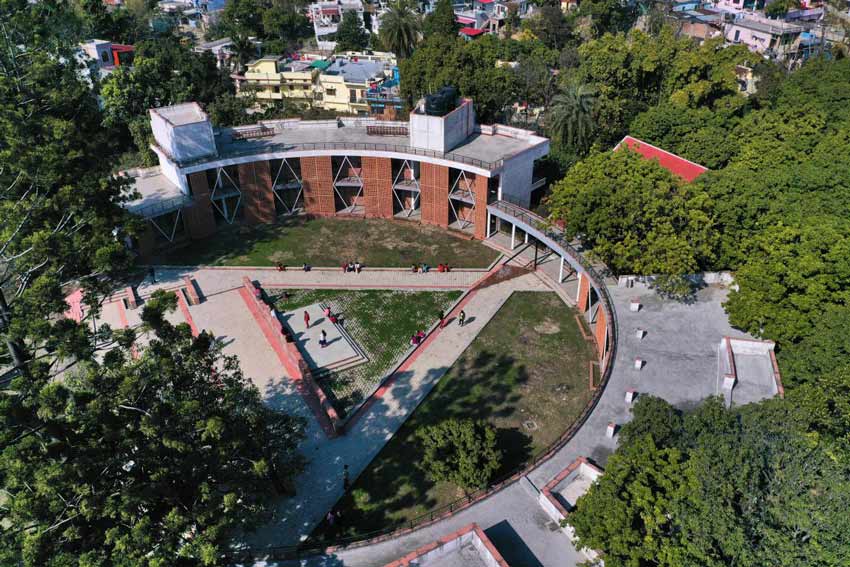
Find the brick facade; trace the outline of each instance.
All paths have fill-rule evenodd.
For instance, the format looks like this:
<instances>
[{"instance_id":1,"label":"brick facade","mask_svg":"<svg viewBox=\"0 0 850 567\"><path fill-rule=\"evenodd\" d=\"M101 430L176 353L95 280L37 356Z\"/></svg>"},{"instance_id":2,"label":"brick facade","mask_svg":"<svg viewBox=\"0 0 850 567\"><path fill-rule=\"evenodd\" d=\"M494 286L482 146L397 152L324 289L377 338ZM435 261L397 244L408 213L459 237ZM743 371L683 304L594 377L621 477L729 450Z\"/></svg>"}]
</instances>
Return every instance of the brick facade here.
<instances>
[{"instance_id":1,"label":"brick facade","mask_svg":"<svg viewBox=\"0 0 850 567\"><path fill-rule=\"evenodd\" d=\"M580 274L579 286L577 300L577 309L582 313L586 312L589 306L589 295L590 291L589 280L584 274Z\"/></svg>"},{"instance_id":2,"label":"brick facade","mask_svg":"<svg viewBox=\"0 0 850 567\"><path fill-rule=\"evenodd\" d=\"M335 214L336 210L333 185L332 159L329 155L320 157L306 157L300 158L304 206L307 214L317 216L330 216Z\"/></svg>"},{"instance_id":3,"label":"brick facade","mask_svg":"<svg viewBox=\"0 0 850 567\"><path fill-rule=\"evenodd\" d=\"M473 221L475 238L482 240L486 238L487 230L487 210L488 186L488 178L477 174L472 182L472 188L476 204Z\"/></svg>"},{"instance_id":4,"label":"brick facade","mask_svg":"<svg viewBox=\"0 0 850 567\"><path fill-rule=\"evenodd\" d=\"M216 232L216 223L210 197L210 188L205 171L189 174L188 179L193 199L193 204L183 209L186 230L190 238L195 239L205 238Z\"/></svg>"},{"instance_id":5,"label":"brick facade","mask_svg":"<svg viewBox=\"0 0 850 567\"><path fill-rule=\"evenodd\" d=\"M421 218L424 223L437 225L445 228L448 226L449 212L448 196L449 190L449 168L422 162L420 168L420 189L421 193L420 200Z\"/></svg>"},{"instance_id":6,"label":"brick facade","mask_svg":"<svg viewBox=\"0 0 850 567\"><path fill-rule=\"evenodd\" d=\"M393 217L392 168L392 160L387 158L362 157L362 165L363 193L365 197L365 213L367 217L389 218Z\"/></svg>"},{"instance_id":7,"label":"brick facade","mask_svg":"<svg viewBox=\"0 0 850 567\"><path fill-rule=\"evenodd\" d=\"M276 217L274 196L269 162L265 160L239 165L238 170L239 183L242 194L242 203L245 224L254 225L274 222Z\"/></svg>"},{"instance_id":8,"label":"brick facade","mask_svg":"<svg viewBox=\"0 0 850 567\"><path fill-rule=\"evenodd\" d=\"M600 359L603 359L607 348L607 321L605 309L599 309L597 315L595 335L596 342Z\"/></svg>"}]
</instances>

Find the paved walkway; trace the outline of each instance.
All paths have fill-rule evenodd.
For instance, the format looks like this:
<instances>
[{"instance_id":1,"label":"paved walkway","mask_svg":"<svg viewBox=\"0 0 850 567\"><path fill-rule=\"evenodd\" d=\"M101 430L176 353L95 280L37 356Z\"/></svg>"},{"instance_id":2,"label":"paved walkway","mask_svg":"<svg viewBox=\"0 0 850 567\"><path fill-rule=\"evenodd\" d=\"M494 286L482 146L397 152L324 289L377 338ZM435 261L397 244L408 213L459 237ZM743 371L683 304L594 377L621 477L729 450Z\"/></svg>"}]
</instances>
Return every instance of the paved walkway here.
<instances>
[{"instance_id":1,"label":"paved walkway","mask_svg":"<svg viewBox=\"0 0 850 567\"><path fill-rule=\"evenodd\" d=\"M157 289L173 289L183 286L183 277L188 276L194 278L203 295L207 297L241 287L243 277L261 281L264 286L269 287L364 289L408 289L431 290L466 289L488 272L484 270L453 270L447 273L439 273L435 269L423 274L417 274L405 269L364 269L360 274L344 273L338 268L331 269L315 268L308 272L290 269L281 273L273 268L201 268L157 267L156 272L157 283L152 283L148 276L137 288L137 294L144 297L149 295Z\"/></svg>"},{"instance_id":2,"label":"paved walkway","mask_svg":"<svg viewBox=\"0 0 850 567\"><path fill-rule=\"evenodd\" d=\"M467 322L464 328L452 323L430 337L417 352L416 357L401 367L388 387L382 389L377 400L368 406L345 435L329 440L311 439L301 448L310 461L306 471L296 481L296 496L281 502L276 520L251 536L247 543L255 547L292 545L308 535L343 494L343 467L347 463L352 481L358 476L494 315L514 291L550 291L536 276L529 274L474 291L467 298L463 307L467 314Z\"/></svg>"}]
</instances>

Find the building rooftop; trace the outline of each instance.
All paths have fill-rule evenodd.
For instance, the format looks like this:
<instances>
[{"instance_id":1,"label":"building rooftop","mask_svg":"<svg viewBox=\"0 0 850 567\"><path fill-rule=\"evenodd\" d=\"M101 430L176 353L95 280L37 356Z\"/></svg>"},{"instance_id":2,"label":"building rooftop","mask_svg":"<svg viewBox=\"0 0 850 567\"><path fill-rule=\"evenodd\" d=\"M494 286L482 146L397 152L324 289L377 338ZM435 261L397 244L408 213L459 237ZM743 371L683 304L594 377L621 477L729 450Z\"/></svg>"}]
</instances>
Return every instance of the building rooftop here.
<instances>
[{"instance_id":1,"label":"building rooftop","mask_svg":"<svg viewBox=\"0 0 850 567\"><path fill-rule=\"evenodd\" d=\"M217 40L206 42L201 43L196 46L196 50L203 50L214 49L220 47L231 45L233 43L230 37L226 37Z\"/></svg>"},{"instance_id":2,"label":"building rooftop","mask_svg":"<svg viewBox=\"0 0 850 567\"><path fill-rule=\"evenodd\" d=\"M207 116L197 103L192 102L151 109L151 112L156 114L173 126L178 126L203 122L207 120Z\"/></svg>"},{"instance_id":3,"label":"building rooftop","mask_svg":"<svg viewBox=\"0 0 850 567\"><path fill-rule=\"evenodd\" d=\"M804 31L803 27L780 20L763 21L750 18L745 18L732 22L730 25L744 28L759 32L773 35L777 35L797 33Z\"/></svg>"},{"instance_id":4,"label":"building rooftop","mask_svg":"<svg viewBox=\"0 0 850 567\"><path fill-rule=\"evenodd\" d=\"M158 166L152 168L131 170L124 173L132 180L134 190L141 196L125 205L125 208L132 214L149 218L170 212L177 209L188 201L189 197L184 195L181 190L163 175Z\"/></svg>"},{"instance_id":5,"label":"building rooftop","mask_svg":"<svg viewBox=\"0 0 850 567\"><path fill-rule=\"evenodd\" d=\"M234 133L240 129L225 129L215 138L220 159L279 151L306 149L343 148L393 151L424 155L431 155L436 153L411 146L409 136L399 135L370 135L367 130L369 125L408 127L408 122L377 121L370 119L343 119L341 128L338 121L310 121L290 120L263 122L265 126L274 130L272 135L245 139L234 139ZM491 127L481 126L482 133L472 135L448 153L433 156L491 169L498 167L500 161L543 143L548 140L513 128L497 127L494 133L490 135ZM529 134L529 137L520 137L517 133ZM203 161L212 161L219 158L208 158Z\"/></svg>"},{"instance_id":6,"label":"building rooftop","mask_svg":"<svg viewBox=\"0 0 850 567\"><path fill-rule=\"evenodd\" d=\"M636 138L627 135L614 149L614 152L624 144L633 151L648 159L655 159L665 169L689 182L695 179L700 175L709 170L707 168Z\"/></svg>"},{"instance_id":7,"label":"building rooftop","mask_svg":"<svg viewBox=\"0 0 850 567\"><path fill-rule=\"evenodd\" d=\"M584 458L579 458L564 469L549 482L543 489L543 493L561 512L565 516L574 509L579 498L587 492L592 484L604 473L597 467Z\"/></svg>"},{"instance_id":8,"label":"building rooftop","mask_svg":"<svg viewBox=\"0 0 850 567\"><path fill-rule=\"evenodd\" d=\"M484 532L478 525L473 523L466 526L436 541L426 545L401 558L386 565L385 567L510 567Z\"/></svg>"},{"instance_id":9,"label":"building rooftop","mask_svg":"<svg viewBox=\"0 0 850 567\"><path fill-rule=\"evenodd\" d=\"M379 78L383 78L384 70L388 68L387 64L378 61L335 59L326 69L322 71L322 75L341 75L345 82L358 83L367 83Z\"/></svg>"},{"instance_id":10,"label":"building rooftop","mask_svg":"<svg viewBox=\"0 0 850 567\"><path fill-rule=\"evenodd\" d=\"M776 396L784 396L780 373L775 359L773 342L748 339L732 338L727 336L722 339L718 347L718 394L722 394L727 406L751 403Z\"/></svg>"}]
</instances>

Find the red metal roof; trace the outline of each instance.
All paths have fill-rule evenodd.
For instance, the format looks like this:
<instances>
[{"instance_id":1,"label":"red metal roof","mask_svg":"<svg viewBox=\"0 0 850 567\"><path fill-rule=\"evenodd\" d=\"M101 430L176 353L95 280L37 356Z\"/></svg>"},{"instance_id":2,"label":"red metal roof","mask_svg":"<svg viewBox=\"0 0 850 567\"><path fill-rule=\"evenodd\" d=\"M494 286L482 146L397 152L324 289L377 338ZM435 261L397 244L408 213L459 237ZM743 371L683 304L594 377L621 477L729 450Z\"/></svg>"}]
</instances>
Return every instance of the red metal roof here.
<instances>
[{"instance_id":1,"label":"red metal roof","mask_svg":"<svg viewBox=\"0 0 850 567\"><path fill-rule=\"evenodd\" d=\"M462 16L456 16L456 20L458 23L467 24L473 24L475 23L475 19Z\"/></svg>"},{"instance_id":2,"label":"red metal roof","mask_svg":"<svg viewBox=\"0 0 850 567\"><path fill-rule=\"evenodd\" d=\"M494 2L494 0L478 0L479 3L484 4L489 4Z\"/></svg>"},{"instance_id":3,"label":"red metal roof","mask_svg":"<svg viewBox=\"0 0 850 567\"><path fill-rule=\"evenodd\" d=\"M460 33L469 36L477 36L486 32L482 29L477 29L469 27L465 27L460 29Z\"/></svg>"},{"instance_id":4,"label":"red metal roof","mask_svg":"<svg viewBox=\"0 0 850 567\"><path fill-rule=\"evenodd\" d=\"M636 152L647 159L655 159L665 169L689 182L693 180L709 169L701 165L695 163L645 142L630 136L626 136L614 149L615 152L620 146L624 144L631 150Z\"/></svg>"}]
</instances>

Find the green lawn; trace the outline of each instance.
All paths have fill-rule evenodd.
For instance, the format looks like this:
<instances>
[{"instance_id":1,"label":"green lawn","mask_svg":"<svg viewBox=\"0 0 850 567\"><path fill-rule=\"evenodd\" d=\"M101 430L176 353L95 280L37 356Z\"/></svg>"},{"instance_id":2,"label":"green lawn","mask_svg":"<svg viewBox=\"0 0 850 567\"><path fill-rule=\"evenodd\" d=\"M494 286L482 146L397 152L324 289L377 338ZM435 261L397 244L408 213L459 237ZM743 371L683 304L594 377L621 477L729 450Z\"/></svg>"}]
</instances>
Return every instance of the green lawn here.
<instances>
[{"instance_id":1,"label":"green lawn","mask_svg":"<svg viewBox=\"0 0 850 567\"><path fill-rule=\"evenodd\" d=\"M419 330L426 330L437 321L440 311L446 311L461 295L460 291L439 292L314 290L293 289L285 291L289 299L283 299L284 291L274 291L275 308L282 313L295 310L308 305L319 302L330 306L333 312L343 314L346 331L358 344L368 357L368 362L352 368L330 374L320 379L319 383L343 417L354 409L371 394L381 381L399 362L410 347L409 340L412 334Z\"/></svg>"},{"instance_id":2,"label":"green lawn","mask_svg":"<svg viewBox=\"0 0 850 567\"><path fill-rule=\"evenodd\" d=\"M455 267L472 268L487 268L498 255L495 251L465 236L459 236L443 229L412 222L374 219L348 219L328 218L308 220L301 216L284 220L274 225L261 225L256 227L236 226L223 228L210 237L201 241L193 241L189 245L156 258L153 262L168 265L189 265L272 266L279 262L291 266L300 266L305 263L320 267L336 267L346 262L358 260L367 266L386 267L404 267L423 262L435 266L442 262Z\"/></svg>"},{"instance_id":3,"label":"green lawn","mask_svg":"<svg viewBox=\"0 0 850 567\"><path fill-rule=\"evenodd\" d=\"M591 398L588 364L594 357L593 345L583 338L573 311L553 293L521 292L513 295L353 485L351 491L336 505L342 516L332 529L322 523L312 535L317 539L353 536L380 529L394 527L463 496L452 484L431 482L415 464L421 459L414 433L420 428L450 417L485 419L498 428L500 445L505 455L501 475L511 473L535 453L549 446L575 421Z\"/></svg>"}]
</instances>

